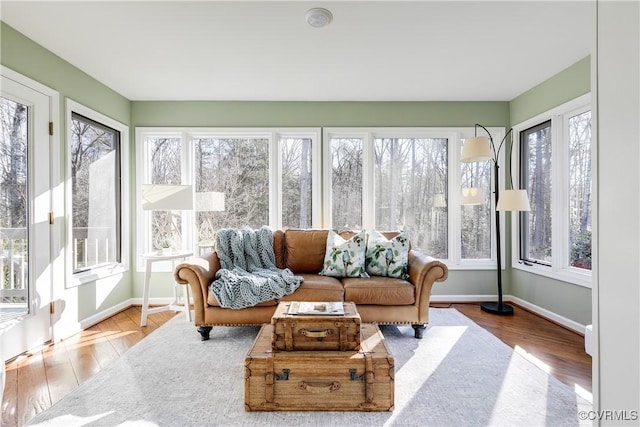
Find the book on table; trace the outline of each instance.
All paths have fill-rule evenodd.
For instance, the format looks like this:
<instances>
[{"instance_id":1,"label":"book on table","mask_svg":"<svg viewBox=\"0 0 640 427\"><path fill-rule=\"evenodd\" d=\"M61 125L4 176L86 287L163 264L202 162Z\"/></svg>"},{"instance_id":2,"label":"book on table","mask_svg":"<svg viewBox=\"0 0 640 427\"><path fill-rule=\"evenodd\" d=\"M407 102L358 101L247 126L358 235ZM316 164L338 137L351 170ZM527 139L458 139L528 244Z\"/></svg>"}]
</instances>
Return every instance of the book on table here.
<instances>
[{"instance_id":1,"label":"book on table","mask_svg":"<svg viewBox=\"0 0 640 427\"><path fill-rule=\"evenodd\" d=\"M343 302L295 302L290 304L288 314L297 315L325 315L342 316L345 314Z\"/></svg>"}]
</instances>

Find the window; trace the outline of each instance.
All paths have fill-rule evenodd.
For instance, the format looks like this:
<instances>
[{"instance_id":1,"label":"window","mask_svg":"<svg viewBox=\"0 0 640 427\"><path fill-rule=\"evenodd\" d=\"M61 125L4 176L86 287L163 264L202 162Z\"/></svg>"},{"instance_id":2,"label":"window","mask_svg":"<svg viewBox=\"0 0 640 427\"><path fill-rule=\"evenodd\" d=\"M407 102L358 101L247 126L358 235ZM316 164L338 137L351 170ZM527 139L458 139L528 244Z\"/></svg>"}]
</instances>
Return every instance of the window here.
<instances>
[{"instance_id":1,"label":"window","mask_svg":"<svg viewBox=\"0 0 640 427\"><path fill-rule=\"evenodd\" d=\"M592 189L591 156L591 112L587 111L568 117L569 154L568 183L569 207L569 245L570 249L569 266L577 268L591 270L591 193Z\"/></svg>"},{"instance_id":2,"label":"window","mask_svg":"<svg viewBox=\"0 0 640 427\"><path fill-rule=\"evenodd\" d=\"M473 135L474 127L462 128L326 128L321 141L320 129L277 128L137 128L136 133L138 183L191 185L193 189L193 209L182 211L144 211L138 203L138 253L160 250L159 243L169 239L179 248L202 254L214 247L216 229L232 227L312 228L406 230L410 233L413 247L444 261L452 268L469 269L495 269L491 192L492 170L489 164L460 164L458 160L463 139ZM460 188L471 184L485 188L484 204L477 206L460 206ZM504 128L489 128L492 136L502 139Z\"/></svg>"},{"instance_id":3,"label":"window","mask_svg":"<svg viewBox=\"0 0 640 427\"><path fill-rule=\"evenodd\" d=\"M312 179L313 161L312 150L313 140L309 138L281 138L282 184L282 226L286 228L311 228L312 224L313 208Z\"/></svg>"},{"instance_id":4,"label":"window","mask_svg":"<svg viewBox=\"0 0 640 427\"><path fill-rule=\"evenodd\" d=\"M124 205L126 181L122 165L125 158L127 127L70 100L67 103L68 127L68 177L70 221L68 247L70 271L75 275L75 281L83 282L108 274L121 271L118 267L125 267L124 247L126 243L122 239L126 222Z\"/></svg>"},{"instance_id":5,"label":"window","mask_svg":"<svg viewBox=\"0 0 640 427\"><path fill-rule=\"evenodd\" d=\"M522 188L527 190L530 200L531 211L521 213L521 258L529 262L535 262L547 265L551 265L552 241L551 229L552 217L551 199L553 183L551 166L552 165L551 122L550 120L528 129L520 133L520 160Z\"/></svg>"},{"instance_id":6,"label":"window","mask_svg":"<svg viewBox=\"0 0 640 427\"><path fill-rule=\"evenodd\" d=\"M362 228L362 162L363 138L332 138L330 143L332 160L331 179L332 221L332 227L357 230Z\"/></svg>"},{"instance_id":7,"label":"window","mask_svg":"<svg viewBox=\"0 0 640 427\"><path fill-rule=\"evenodd\" d=\"M488 188L491 184L491 168L486 164L459 166L459 155L464 137L473 136L473 128L390 128L381 129L335 128L324 130L325 163L332 168L325 171L324 205L326 222L323 226L341 229L407 230L410 234L412 247L448 263L451 268L495 268L495 257L492 250L492 231L494 224L491 220L492 207L487 190L483 206L460 206L460 188L473 184ZM492 134L502 137L504 130L491 128Z\"/></svg>"},{"instance_id":8,"label":"window","mask_svg":"<svg viewBox=\"0 0 640 427\"><path fill-rule=\"evenodd\" d=\"M444 138L374 138L375 154L374 186L375 190L375 223L377 228L383 230L407 230L411 236L412 246L437 258L448 259L448 212L446 200L448 185L448 140Z\"/></svg>"},{"instance_id":9,"label":"window","mask_svg":"<svg viewBox=\"0 0 640 427\"><path fill-rule=\"evenodd\" d=\"M191 211L160 211L140 212L143 226L138 236L140 252L159 250L162 241L170 241L175 248L190 249L202 254L213 247L216 229L225 228L258 228L266 224L275 229L284 227L301 228L320 227L319 179L319 164L314 159L319 151L319 130L310 129L140 129L136 131L139 143L138 166L140 184L173 184L193 186L194 203Z\"/></svg>"},{"instance_id":10,"label":"window","mask_svg":"<svg viewBox=\"0 0 640 427\"><path fill-rule=\"evenodd\" d=\"M262 137L245 138L238 137L234 138L196 138L192 140L195 151L195 195L216 193L221 195L220 201L224 200L224 207L220 206L209 209L196 206L196 241L198 245L211 247L215 238L215 230L222 228L240 228L245 227L258 228L269 223L269 139Z\"/></svg>"},{"instance_id":11,"label":"window","mask_svg":"<svg viewBox=\"0 0 640 427\"><path fill-rule=\"evenodd\" d=\"M520 213L520 221L514 221L514 247L520 247L519 252L514 251L514 267L590 287L591 263L591 200L592 182L591 153L591 114L588 94L515 127L520 143L517 148L519 159L519 174L522 188L527 189L532 211Z\"/></svg>"},{"instance_id":12,"label":"window","mask_svg":"<svg viewBox=\"0 0 640 427\"><path fill-rule=\"evenodd\" d=\"M492 258L492 234L491 230L495 227L492 207L493 203L492 175L493 165L489 160L484 162L461 163L461 188L470 195L481 197L476 203L469 205L465 204L460 206L461 248L461 260L480 260Z\"/></svg>"}]
</instances>

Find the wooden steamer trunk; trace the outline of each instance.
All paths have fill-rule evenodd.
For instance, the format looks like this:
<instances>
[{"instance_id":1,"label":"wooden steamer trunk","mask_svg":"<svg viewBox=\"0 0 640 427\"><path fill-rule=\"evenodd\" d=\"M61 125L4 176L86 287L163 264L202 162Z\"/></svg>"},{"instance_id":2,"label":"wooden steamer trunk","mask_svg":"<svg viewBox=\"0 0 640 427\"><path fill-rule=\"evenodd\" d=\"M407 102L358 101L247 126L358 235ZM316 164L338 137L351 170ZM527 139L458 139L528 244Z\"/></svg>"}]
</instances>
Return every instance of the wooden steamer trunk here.
<instances>
[{"instance_id":1,"label":"wooden steamer trunk","mask_svg":"<svg viewBox=\"0 0 640 427\"><path fill-rule=\"evenodd\" d=\"M394 360L377 325L365 324L360 328L362 333L360 351L277 351L272 348L273 325L264 325L246 356L244 372L245 383L244 387L245 409L251 411L392 411L394 406Z\"/></svg>"},{"instance_id":2,"label":"wooden steamer trunk","mask_svg":"<svg viewBox=\"0 0 640 427\"><path fill-rule=\"evenodd\" d=\"M295 309L297 302L281 302L277 308L270 323L274 324L272 340L273 349L286 351L311 350L327 350L346 351L359 349L360 343L360 328L361 320L354 303L350 302L343 302L344 315L312 315L288 314L292 304Z\"/></svg>"}]
</instances>

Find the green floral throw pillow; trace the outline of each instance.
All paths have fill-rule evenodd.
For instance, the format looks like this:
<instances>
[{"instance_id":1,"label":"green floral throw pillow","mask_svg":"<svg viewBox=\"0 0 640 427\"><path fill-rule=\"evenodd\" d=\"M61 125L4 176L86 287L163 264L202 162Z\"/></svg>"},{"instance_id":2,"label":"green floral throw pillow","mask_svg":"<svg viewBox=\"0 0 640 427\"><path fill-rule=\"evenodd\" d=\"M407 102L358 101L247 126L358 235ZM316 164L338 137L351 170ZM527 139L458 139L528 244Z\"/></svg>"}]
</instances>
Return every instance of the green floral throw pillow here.
<instances>
[{"instance_id":1,"label":"green floral throw pillow","mask_svg":"<svg viewBox=\"0 0 640 427\"><path fill-rule=\"evenodd\" d=\"M408 267L409 235L405 231L401 232L393 238L389 240L378 231L372 230L368 236L368 241L366 253L366 272L372 275L385 276L404 279L408 279Z\"/></svg>"},{"instance_id":2,"label":"green floral throw pillow","mask_svg":"<svg viewBox=\"0 0 640 427\"><path fill-rule=\"evenodd\" d=\"M348 240L343 238L333 230L329 230L326 243L326 249L323 268L319 274L327 276L340 277L369 277L365 270L366 236L366 232L363 230Z\"/></svg>"}]
</instances>

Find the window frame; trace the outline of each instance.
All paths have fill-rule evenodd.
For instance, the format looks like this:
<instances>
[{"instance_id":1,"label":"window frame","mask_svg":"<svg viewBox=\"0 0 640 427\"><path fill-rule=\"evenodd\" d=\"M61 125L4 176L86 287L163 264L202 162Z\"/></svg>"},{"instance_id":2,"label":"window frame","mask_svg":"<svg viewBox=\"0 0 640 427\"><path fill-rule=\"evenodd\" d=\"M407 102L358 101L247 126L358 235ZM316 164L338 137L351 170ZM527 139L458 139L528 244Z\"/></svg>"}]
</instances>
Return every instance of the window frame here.
<instances>
[{"instance_id":1,"label":"window frame","mask_svg":"<svg viewBox=\"0 0 640 427\"><path fill-rule=\"evenodd\" d=\"M312 168L311 172L312 182L312 216L311 223L313 228L320 228L322 224L321 175L322 160L321 153L321 128L270 127L265 128L169 127L136 127L136 214L139 224L136 231L137 263L137 271L144 271L144 265L140 255L152 251L149 246L150 220L151 213L142 210L141 199L141 185L147 183L150 177L147 161L148 155L145 139L149 137L158 138L177 138L181 139L182 161L182 185L193 185L195 177L194 152L193 140L205 138L264 138L269 140L269 226L276 230L282 228L282 158L281 154L282 144L281 140L289 138L306 138L311 139ZM195 215L193 210L182 212L184 244L195 245ZM167 262L157 266L159 271L170 271L171 265Z\"/></svg>"},{"instance_id":2,"label":"window frame","mask_svg":"<svg viewBox=\"0 0 640 427\"><path fill-rule=\"evenodd\" d=\"M592 288L592 270L580 269L569 265L569 199L568 182L569 140L567 123L569 118L588 111L593 113L590 94L585 94L518 124L513 126L514 138L520 139L520 133L530 128L551 120L552 156L552 209L553 213L552 222L552 250L551 265L531 263L521 257L521 221L514 215L512 222L512 267L516 269L585 287ZM512 162L513 167L512 176L520 182L520 145L514 143L512 153L513 158L518 160ZM592 132L591 153L592 158L591 167L591 175L596 177L596 163L594 159L594 136ZM594 207L592 203L592 218Z\"/></svg>"},{"instance_id":3,"label":"window frame","mask_svg":"<svg viewBox=\"0 0 640 427\"><path fill-rule=\"evenodd\" d=\"M448 258L440 260L453 270L492 270L496 268L497 258L496 254L495 207L492 195L490 199L491 209L491 259L462 259L461 218L461 164L460 160L462 141L475 135L476 127L386 127L382 128L370 127L329 127L323 129L323 226L331 229L332 207L332 155L330 142L332 138L361 138L363 142L363 214L362 223L364 229L375 229L374 174L375 170L374 142L376 138L448 138L448 186L447 190L448 208ZM505 127L488 127L489 131L497 144L501 141L505 134ZM505 260L505 229L504 212L501 212L502 259ZM504 189L504 172L498 177L500 186ZM504 164L504 148L499 155L499 165ZM495 178L491 172L491 189ZM493 165L486 165L493 170Z\"/></svg>"},{"instance_id":4,"label":"window frame","mask_svg":"<svg viewBox=\"0 0 640 427\"><path fill-rule=\"evenodd\" d=\"M66 287L70 288L111 276L121 274L129 270L129 234L130 224L129 187L130 180L129 175L129 127L109 117L79 103L67 97L65 112L66 117L65 164L65 218L66 232L65 253ZM120 211L120 232L118 237L120 248L120 261L94 267L78 272L73 272L73 225L72 221L73 205L71 178L71 160L69 154L69 145L72 137L71 133L73 116L74 113L84 117L101 125L119 132L119 157L120 165L119 169L120 195L119 205Z\"/></svg>"}]
</instances>

